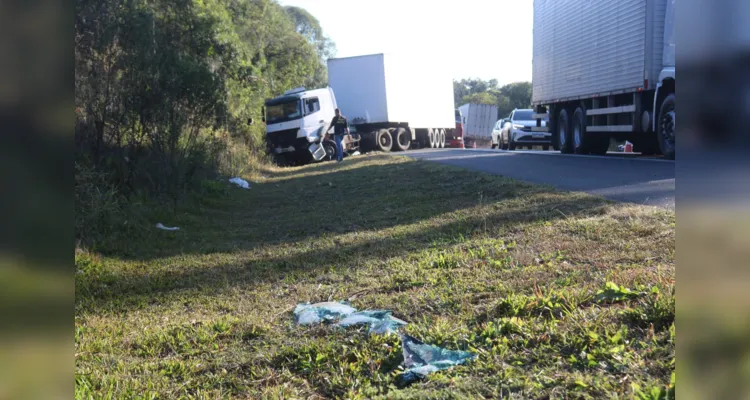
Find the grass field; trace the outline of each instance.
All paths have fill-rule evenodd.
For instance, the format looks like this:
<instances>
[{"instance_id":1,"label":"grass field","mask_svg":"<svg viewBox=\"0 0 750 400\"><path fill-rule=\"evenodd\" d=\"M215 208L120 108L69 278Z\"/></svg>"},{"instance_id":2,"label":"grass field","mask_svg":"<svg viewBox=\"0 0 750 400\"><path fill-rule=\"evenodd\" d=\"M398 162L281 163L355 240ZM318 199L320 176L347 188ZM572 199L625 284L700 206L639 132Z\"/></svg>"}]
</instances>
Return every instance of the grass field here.
<instances>
[{"instance_id":1,"label":"grass field","mask_svg":"<svg viewBox=\"0 0 750 400\"><path fill-rule=\"evenodd\" d=\"M268 171L247 191L219 182L207 182L203 198L185 204L176 214L155 214L153 221L182 227L176 232L157 231L152 225L131 227L93 249L76 251L75 365L77 398L449 398L664 398L673 388L675 336L674 266L675 216L671 211L614 203L587 195L560 192L503 178L399 157L373 155L335 163ZM338 330L324 326L305 328L294 325L291 309L300 301L349 300L357 309L384 308L410 323L405 331L428 343L477 353L475 362L433 375L406 388L395 385L402 354L397 336L369 336L364 329Z\"/></svg>"}]
</instances>

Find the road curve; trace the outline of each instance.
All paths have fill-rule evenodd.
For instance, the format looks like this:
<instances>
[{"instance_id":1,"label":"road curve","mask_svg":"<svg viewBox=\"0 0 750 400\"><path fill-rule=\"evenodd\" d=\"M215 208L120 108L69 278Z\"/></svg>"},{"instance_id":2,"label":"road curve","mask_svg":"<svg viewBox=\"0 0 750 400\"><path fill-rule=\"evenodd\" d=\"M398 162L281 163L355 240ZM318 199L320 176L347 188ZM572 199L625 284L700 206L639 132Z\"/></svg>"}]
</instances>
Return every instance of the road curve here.
<instances>
[{"instance_id":1,"label":"road curve","mask_svg":"<svg viewBox=\"0 0 750 400\"><path fill-rule=\"evenodd\" d=\"M532 183L547 184L563 190L586 192L613 200L655 206L673 210L675 206L675 165L673 161L628 157L564 155L557 152L527 151L508 151L481 149L428 149L394 153L394 155L404 155L416 158L504 176Z\"/></svg>"}]
</instances>

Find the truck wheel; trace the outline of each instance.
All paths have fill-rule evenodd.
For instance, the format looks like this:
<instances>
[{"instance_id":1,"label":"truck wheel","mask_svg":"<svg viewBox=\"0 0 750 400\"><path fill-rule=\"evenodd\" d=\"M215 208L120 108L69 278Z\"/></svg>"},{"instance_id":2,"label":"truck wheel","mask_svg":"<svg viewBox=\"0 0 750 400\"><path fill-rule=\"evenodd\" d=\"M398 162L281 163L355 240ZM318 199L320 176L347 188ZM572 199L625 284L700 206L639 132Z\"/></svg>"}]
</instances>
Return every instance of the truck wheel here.
<instances>
[{"instance_id":1,"label":"truck wheel","mask_svg":"<svg viewBox=\"0 0 750 400\"><path fill-rule=\"evenodd\" d=\"M585 113L581 107L577 107L573 114L571 127L572 149L575 154L588 154L591 140L593 139L591 135L586 133L586 124Z\"/></svg>"},{"instance_id":2,"label":"truck wheel","mask_svg":"<svg viewBox=\"0 0 750 400\"><path fill-rule=\"evenodd\" d=\"M570 128L568 114L567 110L561 109L558 116L557 129L556 139L561 153L568 154L572 152L571 140L570 133Z\"/></svg>"},{"instance_id":3,"label":"truck wheel","mask_svg":"<svg viewBox=\"0 0 750 400\"><path fill-rule=\"evenodd\" d=\"M336 159L336 154L337 150L335 142L329 140L325 140L322 144L323 148L325 149L326 153L325 158L324 156L323 161L332 161Z\"/></svg>"},{"instance_id":4,"label":"truck wheel","mask_svg":"<svg viewBox=\"0 0 750 400\"><path fill-rule=\"evenodd\" d=\"M390 133L387 129L382 129L377 131L375 135L375 139L377 148L381 151L386 152L390 152L393 144L393 139Z\"/></svg>"},{"instance_id":5,"label":"truck wheel","mask_svg":"<svg viewBox=\"0 0 750 400\"><path fill-rule=\"evenodd\" d=\"M428 143L430 148L436 148L436 137L435 132L431 129L429 129L428 132Z\"/></svg>"},{"instance_id":6,"label":"truck wheel","mask_svg":"<svg viewBox=\"0 0 750 400\"><path fill-rule=\"evenodd\" d=\"M446 140L446 135L445 130L441 129L439 130L440 138L440 148L445 148Z\"/></svg>"},{"instance_id":7,"label":"truck wheel","mask_svg":"<svg viewBox=\"0 0 750 400\"><path fill-rule=\"evenodd\" d=\"M411 144L411 139L408 132L403 128L397 128L393 133L393 146L394 150L406 151L410 148Z\"/></svg>"},{"instance_id":8,"label":"truck wheel","mask_svg":"<svg viewBox=\"0 0 750 400\"><path fill-rule=\"evenodd\" d=\"M676 124L675 103L675 94L670 94L663 101L660 108L657 129L659 144L664 157L671 160L675 160L675 128Z\"/></svg>"}]
</instances>

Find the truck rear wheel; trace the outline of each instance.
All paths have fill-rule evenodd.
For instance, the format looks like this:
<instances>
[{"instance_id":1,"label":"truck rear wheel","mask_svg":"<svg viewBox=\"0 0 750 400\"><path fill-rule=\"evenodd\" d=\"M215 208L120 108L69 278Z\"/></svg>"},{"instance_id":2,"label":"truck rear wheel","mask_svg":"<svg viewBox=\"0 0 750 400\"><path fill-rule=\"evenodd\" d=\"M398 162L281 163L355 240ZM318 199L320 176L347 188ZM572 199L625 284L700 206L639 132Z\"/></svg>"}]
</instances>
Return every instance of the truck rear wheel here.
<instances>
[{"instance_id":1,"label":"truck rear wheel","mask_svg":"<svg viewBox=\"0 0 750 400\"><path fill-rule=\"evenodd\" d=\"M390 152L393 144L393 139L390 133L387 129L381 129L375 133L375 140L377 148L381 151L386 152Z\"/></svg>"},{"instance_id":2,"label":"truck rear wheel","mask_svg":"<svg viewBox=\"0 0 750 400\"><path fill-rule=\"evenodd\" d=\"M446 139L446 135L445 130L441 129L439 131L438 129L440 139L439 142L439 147L441 148L445 148Z\"/></svg>"},{"instance_id":3,"label":"truck rear wheel","mask_svg":"<svg viewBox=\"0 0 750 400\"><path fill-rule=\"evenodd\" d=\"M428 132L427 137L428 135L428 144L430 148L436 148L436 137L435 132L431 129L429 129Z\"/></svg>"},{"instance_id":4,"label":"truck rear wheel","mask_svg":"<svg viewBox=\"0 0 750 400\"><path fill-rule=\"evenodd\" d=\"M571 140L570 133L570 127L568 113L566 109L562 108L559 113L558 117L556 135L556 140L561 153L568 154L572 152Z\"/></svg>"},{"instance_id":5,"label":"truck rear wheel","mask_svg":"<svg viewBox=\"0 0 750 400\"><path fill-rule=\"evenodd\" d=\"M396 128L392 134L393 136L393 149L396 150L405 151L409 149L411 145L411 139L408 132L403 128Z\"/></svg>"},{"instance_id":6,"label":"truck rear wheel","mask_svg":"<svg viewBox=\"0 0 750 400\"><path fill-rule=\"evenodd\" d=\"M660 147L665 158L672 160L675 160L675 128L676 124L675 103L675 95L670 93L664 100L661 105L659 112L659 118L657 121L657 133Z\"/></svg>"}]
</instances>

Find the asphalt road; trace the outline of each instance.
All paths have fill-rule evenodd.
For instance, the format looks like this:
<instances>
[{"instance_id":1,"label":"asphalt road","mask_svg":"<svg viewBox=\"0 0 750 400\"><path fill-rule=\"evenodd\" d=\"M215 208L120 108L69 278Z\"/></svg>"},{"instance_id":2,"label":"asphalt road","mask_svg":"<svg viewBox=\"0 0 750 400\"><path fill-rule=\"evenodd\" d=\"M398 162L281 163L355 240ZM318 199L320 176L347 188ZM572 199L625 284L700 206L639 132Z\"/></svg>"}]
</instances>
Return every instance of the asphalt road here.
<instances>
[{"instance_id":1,"label":"asphalt road","mask_svg":"<svg viewBox=\"0 0 750 400\"><path fill-rule=\"evenodd\" d=\"M675 163L668 160L618 156L614 155L598 156L563 155L558 152L546 151L507 151L483 149L427 149L393 154L406 155L417 158L504 176L532 183L547 184L563 190L586 192L613 200L655 206L675 210Z\"/></svg>"}]
</instances>

